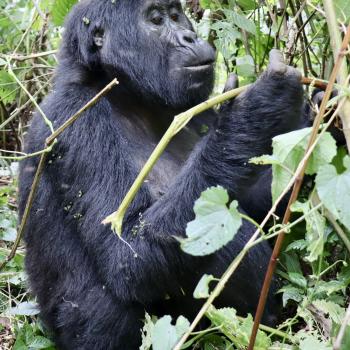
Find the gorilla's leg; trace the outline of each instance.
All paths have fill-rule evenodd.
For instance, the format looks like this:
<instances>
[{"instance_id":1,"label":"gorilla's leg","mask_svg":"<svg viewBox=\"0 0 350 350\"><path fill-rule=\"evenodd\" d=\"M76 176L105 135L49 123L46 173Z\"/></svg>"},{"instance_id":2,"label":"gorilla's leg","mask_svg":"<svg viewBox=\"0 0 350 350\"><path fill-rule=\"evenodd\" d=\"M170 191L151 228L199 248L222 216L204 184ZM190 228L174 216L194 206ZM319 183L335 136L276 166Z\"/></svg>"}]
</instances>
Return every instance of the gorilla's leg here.
<instances>
[{"instance_id":1,"label":"gorilla's leg","mask_svg":"<svg viewBox=\"0 0 350 350\"><path fill-rule=\"evenodd\" d=\"M89 290L78 299L75 298L74 301L64 298L57 308L57 323L55 331L57 338L55 339L60 350L133 350L138 349L141 343L141 329L145 312L143 306L135 303L119 301L114 298L100 286Z\"/></svg>"}]
</instances>

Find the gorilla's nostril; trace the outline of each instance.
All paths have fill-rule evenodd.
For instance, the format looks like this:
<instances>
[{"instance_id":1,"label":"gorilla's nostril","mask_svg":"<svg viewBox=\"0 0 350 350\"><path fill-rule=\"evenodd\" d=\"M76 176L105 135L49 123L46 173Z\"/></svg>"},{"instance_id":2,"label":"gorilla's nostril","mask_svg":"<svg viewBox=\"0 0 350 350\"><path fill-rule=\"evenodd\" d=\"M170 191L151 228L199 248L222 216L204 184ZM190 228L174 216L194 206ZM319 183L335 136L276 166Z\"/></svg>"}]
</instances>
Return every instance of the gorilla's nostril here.
<instances>
[{"instance_id":1,"label":"gorilla's nostril","mask_svg":"<svg viewBox=\"0 0 350 350\"><path fill-rule=\"evenodd\" d=\"M194 43L194 39L191 37L186 35L183 37L184 41L186 41L188 43L193 44Z\"/></svg>"}]
</instances>

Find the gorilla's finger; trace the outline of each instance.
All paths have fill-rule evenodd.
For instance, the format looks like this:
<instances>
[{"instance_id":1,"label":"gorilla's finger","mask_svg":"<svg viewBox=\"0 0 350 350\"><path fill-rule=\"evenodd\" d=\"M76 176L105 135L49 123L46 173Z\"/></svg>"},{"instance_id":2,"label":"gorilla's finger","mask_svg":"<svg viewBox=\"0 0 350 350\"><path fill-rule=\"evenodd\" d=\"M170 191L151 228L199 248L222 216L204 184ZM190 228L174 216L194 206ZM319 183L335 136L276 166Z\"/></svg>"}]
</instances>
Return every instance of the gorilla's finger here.
<instances>
[{"instance_id":1,"label":"gorilla's finger","mask_svg":"<svg viewBox=\"0 0 350 350\"><path fill-rule=\"evenodd\" d=\"M239 87L239 83L238 76L234 73L230 73L228 77L223 91L224 93L237 88Z\"/></svg>"},{"instance_id":2,"label":"gorilla's finger","mask_svg":"<svg viewBox=\"0 0 350 350\"><path fill-rule=\"evenodd\" d=\"M285 63L283 55L281 51L276 49L272 49L269 54L269 65L268 70L271 71L278 73L283 74L287 71L287 66Z\"/></svg>"},{"instance_id":3,"label":"gorilla's finger","mask_svg":"<svg viewBox=\"0 0 350 350\"><path fill-rule=\"evenodd\" d=\"M325 93L324 91L320 91L318 92L312 97L312 101L314 105L320 106L324 97Z\"/></svg>"}]
</instances>

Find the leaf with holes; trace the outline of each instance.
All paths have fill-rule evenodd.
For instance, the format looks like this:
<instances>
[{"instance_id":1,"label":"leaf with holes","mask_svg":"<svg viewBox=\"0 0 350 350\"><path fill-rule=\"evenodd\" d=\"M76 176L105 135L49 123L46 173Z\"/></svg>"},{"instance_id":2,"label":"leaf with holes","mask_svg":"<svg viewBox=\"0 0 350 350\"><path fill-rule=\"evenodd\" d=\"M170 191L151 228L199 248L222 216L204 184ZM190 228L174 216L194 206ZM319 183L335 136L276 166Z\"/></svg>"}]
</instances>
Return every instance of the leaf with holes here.
<instances>
[{"instance_id":1,"label":"leaf with holes","mask_svg":"<svg viewBox=\"0 0 350 350\"><path fill-rule=\"evenodd\" d=\"M273 179L272 184L272 191L273 203L278 198L288 184L304 155L310 136L311 128L305 128L274 137L273 140L273 156L267 157L266 155L257 158L253 158L250 162L266 164L272 164ZM319 141L311 155L306 170L306 174L311 175L315 174L321 166L330 163L337 153L336 142L330 133L326 132Z\"/></svg>"},{"instance_id":2,"label":"leaf with holes","mask_svg":"<svg viewBox=\"0 0 350 350\"><path fill-rule=\"evenodd\" d=\"M237 209L238 203L234 200L228 207L229 197L227 191L223 188L219 186L217 187L212 187L203 192L201 196L195 203L194 210L196 217L192 222L188 223L186 233L188 237L184 239L180 239L182 251L195 256L202 256L211 254L218 250L232 240L242 224L242 220Z\"/></svg>"},{"instance_id":3,"label":"leaf with holes","mask_svg":"<svg viewBox=\"0 0 350 350\"><path fill-rule=\"evenodd\" d=\"M194 298L199 299L204 298L204 299L209 297L209 283L217 279L212 275L208 275L206 274L204 275L203 275L195 289L193 296Z\"/></svg>"}]
</instances>

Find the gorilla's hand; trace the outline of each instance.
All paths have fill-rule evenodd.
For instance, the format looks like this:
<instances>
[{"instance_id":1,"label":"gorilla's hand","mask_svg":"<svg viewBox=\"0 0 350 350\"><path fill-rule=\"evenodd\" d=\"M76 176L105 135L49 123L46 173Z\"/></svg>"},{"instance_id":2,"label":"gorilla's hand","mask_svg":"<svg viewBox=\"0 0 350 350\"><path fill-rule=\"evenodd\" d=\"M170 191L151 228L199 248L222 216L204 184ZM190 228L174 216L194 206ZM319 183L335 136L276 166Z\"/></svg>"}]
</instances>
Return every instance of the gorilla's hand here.
<instances>
[{"instance_id":1,"label":"gorilla's hand","mask_svg":"<svg viewBox=\"0 0 350 350\"><path fill-rule=\"evenodd\" d=\"M289 66L285 63L284 58L282 52L276 49L272 49L270 52L269 57L269 63L268 67L267 72L268 75L272 75L280 77L291 77L296 78L300 80L301 78L301 74L299 70L291 66Z\"/></svg>"}]
</instances>

